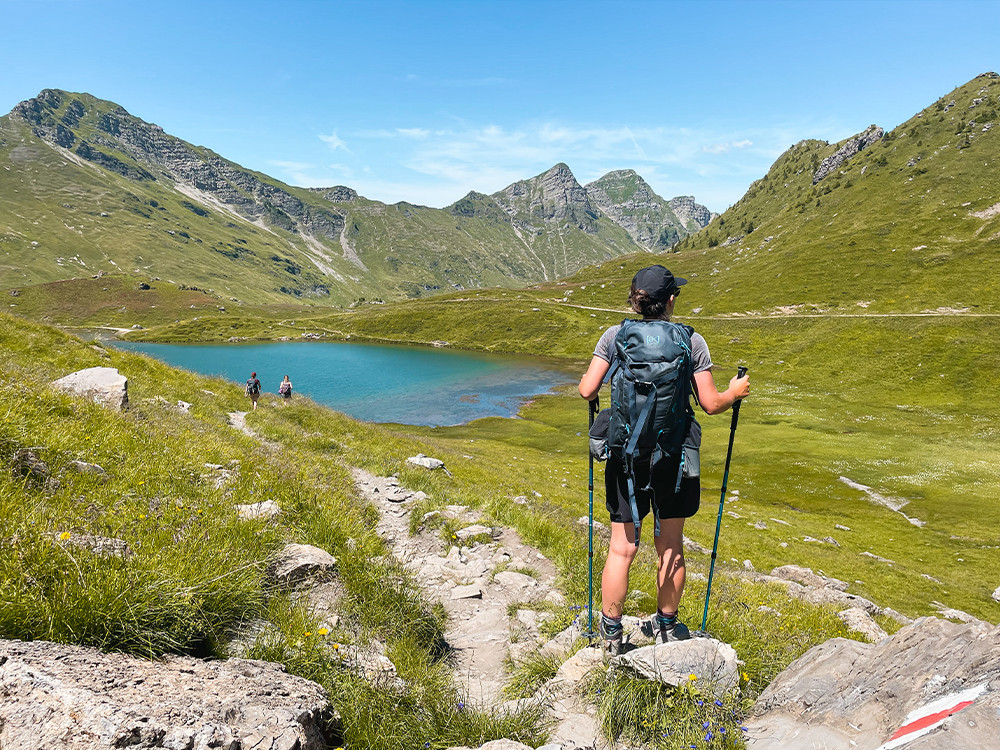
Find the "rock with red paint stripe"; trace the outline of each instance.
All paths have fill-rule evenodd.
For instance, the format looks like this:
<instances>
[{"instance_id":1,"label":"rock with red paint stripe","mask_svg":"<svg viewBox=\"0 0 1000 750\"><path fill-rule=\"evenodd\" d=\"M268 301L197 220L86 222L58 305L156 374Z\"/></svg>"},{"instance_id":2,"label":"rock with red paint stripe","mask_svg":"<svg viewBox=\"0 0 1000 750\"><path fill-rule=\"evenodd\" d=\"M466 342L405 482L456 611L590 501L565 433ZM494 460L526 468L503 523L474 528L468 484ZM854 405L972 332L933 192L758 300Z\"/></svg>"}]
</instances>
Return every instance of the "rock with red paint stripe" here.
<instances>
[{"instance_id":1,"label":"rock with red paint stripe","mask_svg":"<svg viewBox=\"0 0 1000 750\"><path fill-rule=\"evenodd\" d=\"M877 644L866 644L838 638L811 649L779 675L760 696L748 726L750 750L797 750L814 747L835 750L929 750L933 748L1000 748L1000 627L984 623L955 623L935 618L922 618Z\"/></svg>"}]
</instances>

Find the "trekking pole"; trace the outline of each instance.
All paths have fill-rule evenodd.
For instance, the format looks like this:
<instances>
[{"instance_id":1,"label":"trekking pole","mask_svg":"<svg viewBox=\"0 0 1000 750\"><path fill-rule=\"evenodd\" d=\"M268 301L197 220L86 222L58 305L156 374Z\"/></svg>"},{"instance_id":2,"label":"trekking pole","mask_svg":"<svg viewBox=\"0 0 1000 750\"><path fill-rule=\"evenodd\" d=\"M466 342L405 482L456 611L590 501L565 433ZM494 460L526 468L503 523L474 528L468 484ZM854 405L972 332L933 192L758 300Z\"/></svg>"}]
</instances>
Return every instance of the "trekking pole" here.
<instances>
[{"instance_id":1,"label":"trekking pole","mask_svg":"<svg viewBox=\"0 0 1000 750\"><path fill-rule=\"evenodd\" d=\"M588 627L584 637L592 640L596 635L593 629L593 568L594 546L593 542L594 506L594 459L589 447L589 434L599 409L599 398L596 396L589 404L588 446L589 464L589 520L588 543Z\"/></svg>"},{"instance_id":2,"label":"trekking pole","mask_svg":"<svg viewBox=\"0 0 1000 750\"><path fill-rule=\"evenodd\" d=\"M734 440L742 400L737 400L732 407L732 416L730 434L721 493L719 509L711 559L710 573L708 579L702 624L698 634L707 637L706 627L710 596L716 560L722 517ZM737 377L742 379L747 373L747 367L739 366Z\"/></svg>"}]
</instances>

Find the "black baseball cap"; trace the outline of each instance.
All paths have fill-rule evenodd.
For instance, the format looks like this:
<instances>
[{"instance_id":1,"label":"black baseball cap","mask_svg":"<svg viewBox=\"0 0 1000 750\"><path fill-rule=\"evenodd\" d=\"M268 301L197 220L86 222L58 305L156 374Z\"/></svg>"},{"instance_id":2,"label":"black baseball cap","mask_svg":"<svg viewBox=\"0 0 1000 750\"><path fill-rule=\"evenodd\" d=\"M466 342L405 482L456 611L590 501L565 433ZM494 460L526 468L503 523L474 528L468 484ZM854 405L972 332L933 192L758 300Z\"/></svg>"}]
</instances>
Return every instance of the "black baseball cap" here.
<instances>
[{"instance_id":1,"label":"black baseball cap","mask_svg":"<svg viewBox=\"0 0 1000 750\"><path fill-rule=\"evenodd\" d=\"M687 283L686 279L676 277L667 269L661 265L654 265L642 269L635 274L632 285L635 290L644 290L654 301L665 301L678 292L680 286Z\"/></svg>"}]
</instances>

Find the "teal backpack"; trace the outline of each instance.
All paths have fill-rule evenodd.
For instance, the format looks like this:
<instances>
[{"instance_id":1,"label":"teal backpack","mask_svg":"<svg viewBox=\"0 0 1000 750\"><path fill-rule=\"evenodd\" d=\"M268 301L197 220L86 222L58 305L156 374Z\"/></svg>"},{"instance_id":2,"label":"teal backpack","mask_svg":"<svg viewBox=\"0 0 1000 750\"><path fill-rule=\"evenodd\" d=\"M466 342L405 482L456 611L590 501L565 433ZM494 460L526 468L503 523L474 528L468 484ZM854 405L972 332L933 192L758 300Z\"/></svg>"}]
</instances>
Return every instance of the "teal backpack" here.
<instances>
[{"instance_id":1,"label":"teal backpack","mask_svg":"<svg viewBox=\"0 0 1000 750\"><path fill-rule=\"evenodd\" d=\"M611 384L611 405L609 409L607 449L625 468L632 519L636 529L635 544L639 543L640 522L635 495L635 460L650 459L650 478L657 464L668 458L678 459L679 463L674 491L679 491L683 476L698 476L698 447L700 432L690 404L691 386L694 366L691 351L692 328L663 320L625 320L615 338L615 358L606 378ZM654 491L653 512L656 537L660 531Z\"/></svg>"}]
</instances>

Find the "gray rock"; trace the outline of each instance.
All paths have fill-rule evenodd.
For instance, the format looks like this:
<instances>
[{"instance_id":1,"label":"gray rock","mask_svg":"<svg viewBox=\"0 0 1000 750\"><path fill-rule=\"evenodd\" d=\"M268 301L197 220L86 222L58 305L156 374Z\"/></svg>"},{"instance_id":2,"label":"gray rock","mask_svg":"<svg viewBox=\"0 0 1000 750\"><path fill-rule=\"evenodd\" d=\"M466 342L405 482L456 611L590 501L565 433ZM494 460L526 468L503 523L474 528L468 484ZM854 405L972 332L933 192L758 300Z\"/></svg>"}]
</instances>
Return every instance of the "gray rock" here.
<instances>
[{"instance_id":1,"label":"gray rock","mask_svg":"<svg viewBox=\"0 0 1000 750\"><path fill-rule=\"evenodd\" d=\"M840 168L846 161L862 150L869 147L881 139L884 133L883 128L872 125L860 134L848 140L832 155L824 159L820 164L813 177L813 184L817 183Z\"/></svg>"},{"instance_id":2,"label":"gray rock","mask_svg":"<svg viewBox=\"0 0 1000 750\"><path fill-rule=\"evenodd\" d=\"M454 533L459 540L466 540L476 536L487 535L491 535L491 529L483 525L475 524L459 530Z\"/></svg>"},{"instance_id":3,"label":"gray rock","mask_svg":"<svg viewBox=\"0 0 1000 750\"><path fill-rule=\"evenodd\" d=\"M244 520L265 519L270 519L276 517L282 513L280 506L273 499L251 504L236 505L235 508L240 518Z\"/></svg>"},{"instance_id":4,"label":"gray rock","mask_svg":"<svg viewBox=\"0 0 1000 750\"><path fill-rule=\"evenodd\" d=\"M324 734L334 714L324 690L313 682L286 674L278 664L248 660L206 661L185 657L169 657L155 662L120 654L103 654L97 649L42 642L0 641L0 747L22 750L88 750L105 747L206 749L213 748L276 750L320 750L328 746Z\"/></svg>"},{"instance_id":5,"label":"gray rock","mask_svg":"<svg viewBox=\"0 0 1000 750\"><path fill-rule=\"evenodd\" d=\"M189 413L192 406L192 404L188 402L181 400L177 400L177 406L180 411L184 413Z\"/></svg>"},{"instance_id":6,"label":"gray rock","mask_svg":"<svg viewBox=\"0 0 1000 750\"><path fill-rule=\"evenodd\" d=\"M580 650L560 666L550 684L558 683L564 685L576 685L594 669L603 666L603 655L601 649L590 647L580 649Z\"/></svg>"},{"instance_id":7,"label":"gray rock","mask_svg":"<svg viewBox=\"0 0 1000 750\"><path fill-rule=\"evenodd\" d=\"M840 580L815 574L811 569L793 565L786 565L772 569L771 575L785 580L794 581L808 587L817 588L829 588L840 591L846 591L849 584Z\"/></svg>"},{"instance_id":8,"label":"gray rock","mask_svg":"<svg viewBox=\"0 0 1000 750\"><path fill-rule=\"evenodd\" d=\"M867 611L861 608L854 607L839 612L837 616L848 628L861 634L871 643L877 643L887 637L887 633L874 621Z\"/></svg>"},{"instance_id":9,"label":"gray rock","mask_svg":"<svg viewBox=\"0 0 1000 750\"><path fill-rule=\"evenodd\" d=\"M673 687L688 683L692 674L696 676L696 683L701 688L710 690L718 697L737 685L739 680L738 661L735 650L729 645L710 638L694 638L684 641L664 643L635 649L612 659L611 664L616 667L630 669L647 678Z\"/></svg>"},{"instance_id":10,"label":"gray rock","mask_svg":"<svg viewBox=\"0 0 1000 750\"><path fill-rule=\"evenodd\" d=\"M128 406L128 380L114 368L106 367L95 367L77 371L55 381L51 384L59 389L88 398L106 407L118 410L125 410Z\"/></svg>"},{"instance_id":11,"label":"gray rock","mask_svg":"<svg viewBox=\"0 0 1000 750\"><path fill-rule=\"evenodd\" d=\"M337 560L326 551L312 545L294 544L288 544L281 551L269 567L269 571L274 579L283 584L288 585L298 583L304 579L332 572L336 568Z\"/></svg>"},{"instance_id":12,"label":"gray rock","mask_svg":"<svg viewBox=\"0 0 1000 750\"><path fill-rule=\"evenodd\" d=\"M101 557L128 557L132 554L128 544L124 540L104 537L88 534L80 534L68 532L63 532L55 535L57 541L76 547L88 550Z\"/></svg>"},{"instance_id":13,"label":"gray rock","mask_svg":"<svg viewBox=\"0 0 1000 750\"><path fill-rule=\"evenodd\" d=\"M477 584L469 584L471 585L458 586L451 590L451 600L456 600L476 598L482 598L482 588Z\"/></svg>"},{"instance_id":14,"label":"gray rock","mask_svg":"<svg viewBox=\"0 0 1000 750\"><path fill-rule=\"evenodd\" d=\"M432 470L441 469L444 467L444 462L438 459L426 456L421 453L419 453L415 456L407 458L407 462L411 464Z\"/></svg>"},{"instance_id":15,"label":"gray rock","mask_svg":"<svg viewBox=\"0 0 1000 750\"><path fill-rule=\"evenodd\" d=\"M991 597L994 601L999 602L1000 602L1000 586L998 586L994 591Z\"/></svg>"},{"instance_id":16,"label":"gray rock","mask_svg":"<svg viewBox=\"0 0 1000 750\"><path fill-rule=\"evenodd\" d=\"M45 483L51 476L51 471L47 463L41 459L35 449L17 449L12 457L11 462L11 467L15 477L29 480L37 484Z\"/></svg>"},{"instance_id":17,"label":"gray rock","mask_svg":"<svg viewBox=\"0 0 1000 750\"><path fill-rule=\"evenodd\" d=\"M935 618L922 618L875 645L836 638L813 648L776 677L759 698L748 726L750 750L797 750L808 747L873 749L881 746L899 729L939 701L954 706L955 695L970 689L972 704L923 737L906 743L907 750L930 750L934 748L996 748L1000 728L1000 628L985 623L959 624Z\"/></svg>"},{"instance_id":18,"label":"gray rock","mask_svg":"<svg viewBox=\"0 0 1000 750\"><path fill-rule=\"evenodd\" d=\"M69 470L82 474L94 475L107 479L107 472L99 465L78 460L73 460L68 465Z\"/></svg>"},{"instance_id":19,"label":"gray rock","mask_svg":"<svg viewBox=\"0 0 1000 750\"><path fill-rule=\"evenodd\" d=\"M509 739L500 739L491 741L479 746L478 750L535 750L528 745ZM474 750L466 746L455 746L447 750Z\"/></svg>"}]
</instances>

